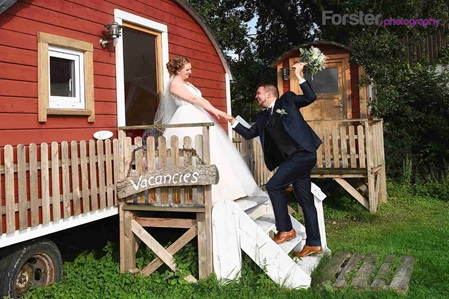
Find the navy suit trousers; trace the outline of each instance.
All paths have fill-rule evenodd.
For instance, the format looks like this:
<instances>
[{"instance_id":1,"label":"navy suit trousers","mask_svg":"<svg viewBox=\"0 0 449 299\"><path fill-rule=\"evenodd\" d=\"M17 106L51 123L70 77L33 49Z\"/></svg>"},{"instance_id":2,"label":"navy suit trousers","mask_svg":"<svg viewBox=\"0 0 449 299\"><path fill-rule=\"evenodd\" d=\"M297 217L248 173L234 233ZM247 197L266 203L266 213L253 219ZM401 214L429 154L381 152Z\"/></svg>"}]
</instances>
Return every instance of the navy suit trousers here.
<instances>
[{"instance_id":1,"label":"navy suit trousers","mask_svg":"<svg viewBox=\"0 0 449 299\"><path fill-rule=\"evenodd\" d=\"M321 246L321 240L319 230L316 207L315 207L313 194L311 192L311 181L310 177L312 168L316 165L316 152L300 151L289 157L283 162L279 166L273 177L267 182L266 187L271 200L274 212L277 230L280 232L284 231L288 231L292 229L292 225L290 217L288 213L288 199L285 193L285 188L291 184L293 185L295 196L297 201L302 208L304 216L307 237L306 244L310 246Z\"/></svg>"}]
</instances>

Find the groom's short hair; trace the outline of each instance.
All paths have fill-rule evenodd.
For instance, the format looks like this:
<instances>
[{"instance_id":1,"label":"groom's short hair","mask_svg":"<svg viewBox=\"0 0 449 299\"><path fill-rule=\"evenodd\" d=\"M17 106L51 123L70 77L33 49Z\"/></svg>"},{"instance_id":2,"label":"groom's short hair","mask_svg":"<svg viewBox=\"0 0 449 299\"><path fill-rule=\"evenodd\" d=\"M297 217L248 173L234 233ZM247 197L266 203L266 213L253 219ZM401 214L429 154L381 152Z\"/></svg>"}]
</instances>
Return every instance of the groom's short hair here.
<instances>
[{"instance_id":1,"label":"groom's short hair","mask_svg":"<svg viewBox=\"0 0 449 299\"><path fill-rule=\"evenodd\" d=\"M262 84L258 86L261 87L263 87L265 92L265 93L269 92L276 98L280 97L279 96L279 93L277 87L275 85L271 84Z\"/></svg>"}]
</instances>

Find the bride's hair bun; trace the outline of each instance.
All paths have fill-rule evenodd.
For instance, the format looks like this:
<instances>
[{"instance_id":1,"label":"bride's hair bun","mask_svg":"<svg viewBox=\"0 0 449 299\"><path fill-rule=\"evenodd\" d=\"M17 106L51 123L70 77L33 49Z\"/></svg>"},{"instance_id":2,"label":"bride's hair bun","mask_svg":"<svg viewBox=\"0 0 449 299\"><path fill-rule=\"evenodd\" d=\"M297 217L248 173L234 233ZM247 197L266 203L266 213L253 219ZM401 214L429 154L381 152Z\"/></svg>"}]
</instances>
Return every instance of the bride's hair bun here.
<instances>
[{"instance_id":1,"label":"bride's hair bun","mask_svg":"<svg viewBox=\"0 0 449 299\"><path fill-rule=\"evenodd\" d=\"M168 70L171 75L175 75L177 72L183 68L185 64L190 63L188 58L184 57L181 56L174 59L171 59L166 65L166 66Z\"/></svg>"}]
</instances>

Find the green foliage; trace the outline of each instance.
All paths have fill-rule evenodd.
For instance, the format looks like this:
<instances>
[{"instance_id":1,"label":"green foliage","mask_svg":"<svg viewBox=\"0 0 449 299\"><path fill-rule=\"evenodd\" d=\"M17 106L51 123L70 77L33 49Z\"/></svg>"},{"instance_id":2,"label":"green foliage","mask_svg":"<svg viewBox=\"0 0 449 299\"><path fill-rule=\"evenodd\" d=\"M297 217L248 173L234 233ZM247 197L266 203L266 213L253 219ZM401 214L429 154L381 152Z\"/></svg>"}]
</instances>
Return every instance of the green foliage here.
<instances>
[{"instance_id":1,"label":"green foliage","mask_svg":"<svg viewBox=\"0 0 449 299\"><path fill-rule=\"evenodd\" d=\"M395 18L431 18L440 21L441 26L449 21L449 10L447 0L415 1L325 0L244 1L240 0L221 1L217 0L189 0L204 18L226 51L231 50L239 55L239 60L230 62L234 78L231 91L233 114L239 114L250 121L254 120L253 116L258 109L254 101L254 94L258 84L267 82L276 83L275 72L271 67L272 63L284 53L304 43L319 39L339 42L352 48L354 61L364 66L370 77L365 83L375 82L375 97L370 103L373 112L376 116L384 119L384 129L387 172L390 177L401 178L404 170L418 174L430 166L439 169L442 161L449 159L449 71L443 68L440 72L435 71L435 66L429 65L424 52L420 61L407 61L405 37L409 43L422 44L425 37L434 33L438 29L434 26L421 27L393 26L332 25L330 21L322 25L322 12L326 10L339 14L363 12L382 15L382 19ZM256 37L247 37L248 29L246 24L254 15L258 16ZM449 48L447 47L439 52L439 62L449 64ZM417 175L409 180L423 179Z\"/></svg>"},{"instance_id":2,"label":"green foliage","mask_svg":"<svg viewBox=\"0 0 449 299\"><path fill-rule=\"evenodd\" d=\"M427 67L417 64L413 67L404 63L403 67L397 65L396 76L390 82L382 79L376 80L376 103L374 103L375 113L385 121L384 131L388 170L389 174L396 175L401 168L405 157L409 157L415 166L415 171L421 171L430 164L440 165L441 160L449 160L449 109L449 90L447 86L449 82L449 72L438 73L431 67Z\"/></svg>"},{"instance_id":3,"label":"green foliage","mask_svg":"<svg viewBox=\"0 0 449 299\"><path fill-rule=\"evenodd\" d=\"M255 121L255 117L260 108L259 108L255 99L255 94L259 85L263 83L273 83L276 79L276 74L272 68L268 67L259 61L254 60L252 57L252 53L248 51L242 54L239 60L231 60L230 63L234 78L233 83L231 86L232 100L232 111L234 115L241 115L246 121L251 122Z\"/></svg>"},{"instance_id":4,"label":"green foliage","mask_svg":"<svg viewBox=\"0 0 449 299\"><path fill-rule=\"evenodd\" d=\"M410 43L422 44L426 36L435 33L437 28L433 26L424 27L418 26L412 28L405 26L359 26L326 24L320 28L322 38L341 42L353 48L353 60L364 67L371 79L364 83L375 83L375 98L370 103L373 114L385 120L384 131L387 172L390 177L400 178L402 174L410 178L411 165L415 174L420 173L431 164L437 170L441 165L441 161L449 159L449 109L449 73L446 68L436 72L436 67L427 63L425 52L421 61L407 60L405 36ZM444 25L449 19L449 11L447 2L442 0L397 2L392 0L377 2L365 0L356 0L348 1L330 0L320 2L325 10L331 10L341 14L361 11L365 13L381 14L383 19L394 18L434 18ZM440 54L440 62L449 61L448 49L443 49ZM414 180L421 179L420 175L414 175Z\"/></svg>"},{"instance_id":5,"label":"green foliage","mask_svg":"<svg viewBox=\"0 0 449 299\"><path fill-rule=\"evenodd\" d=\"M24 297L36 299L51 298L121 298L125 299L156 298L184 299L189 298L240 298L244 299L261 298L303 298L307 299L330 298L352 299L385 298L446 298L449 293L449 224L448 218L449 208L446 202L436 199L432 194L416 196L414 187L388 181L389 202L381 205L375 217L371 217L367 209L359 209L361 205L353 199L345 198L338 199L336 193L331 201L328 197L324 202L324 210L328 245L333 252L357 252L378 254L380 258L393 254L397 256L410 255L416 258L408 295L401 295L386 291L362 291L349 288L335 290L328 286L318 285L326 258L313 274L313 287L306 290L287 290L278 286L269 279L262 269L259 268L244 254L241 279L221 284L212 276L195 284L185 283L180 272L174 273L163 267L149 277L119 273L118 248L116 244L108 244L101 253L87 252L79 256L72 262L64 263L64 276L62 281L52 286L33 290ZM179 265L188 265L188 271L194 273L198 258L195 246L191 245L174 255ZM139 250L137 259L142 258L142 266L151 260L155 255L145 250ZM388 273L386 278L391 279L392 273ZM345 209L351 212L344 213Z\"/></svg>"},{"instance_id":6,"label":"green foliage","mask_svg":"<svg viewBox=\"0 0 449 299\"><path fill-rule=\"evenodd\" d=\"M423 197L430 197L441 200L445 201L449 201L449 184L447 183L431 182L425 182L423 183L417 183L413 185L413 190L415 195Z\"/></svg>"},{"instance_id":7,"label":"green foliage","mask_svg":"<svg viewBox=\"0 0 449 299\"><path fill-rule=\"evenodd\" d=\"M312 1L273 1L269 0L257 1L230 0L226 1L214 0L189 0L188 2L197 10L216 37L226 54L238 54L238 59L234 60L228 59L234 79L231 86L232 103L233 115L240 115L248 121L254 121L254 116L259 109L254 100L255 93L259 84L264 83L276 84L276 72L272 67L272 63L283 54L293 47L311 39L314 26L313 22L317 17L311 8L317 5ZM254 16L258 16L257 31L257 37L249 36L247 22L251 20Z\"/></svg>"},{"instance_id":8,"label":"green foliage","mask_svg":"<svg viewBox=\"0 0 449 299\"><path fill-rule=\"evenodd\" d=\"M245 5L245 1L239 0L230 1L208 0L187 0L197 12L201 15L205 22L221 45L223 51L227 52L231 51L236 53L240 53L249 46L249 41L246 37L249 29L245 22L248 22L252 19L253 15L249 10L243 9Z\"/></svg>"}]
</instances>

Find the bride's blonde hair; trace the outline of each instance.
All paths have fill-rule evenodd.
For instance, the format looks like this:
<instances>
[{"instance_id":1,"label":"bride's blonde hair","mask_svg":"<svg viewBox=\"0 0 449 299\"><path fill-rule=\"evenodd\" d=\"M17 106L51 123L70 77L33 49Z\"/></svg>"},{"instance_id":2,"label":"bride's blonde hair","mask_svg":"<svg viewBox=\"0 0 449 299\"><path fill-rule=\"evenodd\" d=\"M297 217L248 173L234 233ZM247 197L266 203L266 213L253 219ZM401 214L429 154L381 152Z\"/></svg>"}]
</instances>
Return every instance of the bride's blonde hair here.
<instances>
[{"instance_id":1,"label":"bride's blonde hair","mask_svg":"<svg viewBox=\"0 0 449 299\"><path fill-rule=\"evenodd\" d=\"M188 63L190 63L189 59L181 56L174 59L171 59L166 65L168 72L169 70L170 75L176 75L176 73L180 70Z\"/></svg>"}]
</instances>

